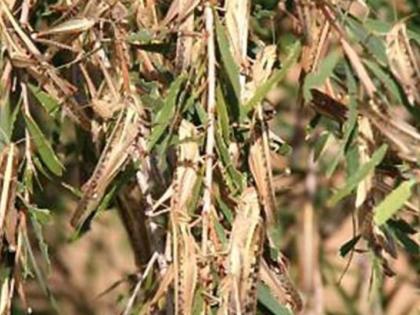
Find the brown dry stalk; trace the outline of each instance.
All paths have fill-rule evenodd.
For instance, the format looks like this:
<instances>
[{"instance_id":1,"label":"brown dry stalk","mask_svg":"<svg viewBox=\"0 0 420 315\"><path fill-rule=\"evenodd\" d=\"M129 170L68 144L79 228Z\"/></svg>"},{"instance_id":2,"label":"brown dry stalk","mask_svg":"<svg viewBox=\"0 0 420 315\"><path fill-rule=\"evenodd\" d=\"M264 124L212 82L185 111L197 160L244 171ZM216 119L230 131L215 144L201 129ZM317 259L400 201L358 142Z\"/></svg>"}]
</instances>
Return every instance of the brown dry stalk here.
<instances>
[{"instance_id":1,"label":"brown dry stalk","mask_svg":"<svg viewBox=\"0 0 420 315\"><path fill-rule=\"evenodd\" d=\"M14 185L13 183L16 179L13 178L15 174L16 170L17 148L12 142L10 145L4 147L0 155L0 168L2 176L0 179L1 186L0 205L0 237L2 237L5 232L6 226L6 218L8 214L8 209L10 212L10 205L14 204L14 199L15 193L13 190Z\"/></svg>"},{"instance_id":2,"label":"brown dry stalk","mask_svg":"<svg viewBox=\"0 0 420 315\"><path fill-rule=\"evenodd\" d=\"M11 315L15 292L18 291L21 296L23 306L27 305L25 297L23 293L20 281L21 279L19 264L22 258L22 229L25 224L25 216L15 208L15 201L17 194L17 187L18 155L17 146L13 143L8 144L10 145L5 146L0 154L0 174L2 174L0 181L0 189L1 193L0 200L0 216L6 215L1 219L0 232L0 260L2 263L3 274L1 287L0 308L0 314Z\"/></svg>"},{"instance_id":3,"label":"brown dry stalk","mask_svg":"<svg viewBox=\"0 0 420 315\"><path fill-rule=\"evenodd\" d=\"M139 292L142 284L151 271L153 266L156 261L158 256L156 252L155 254L153 254L146 267L138 282L137 283L129 300L124 311L123 315L129 315L133 307L135 300L135 299Z\"/></svg>"},{"instance_id":4,"label":"brown dry stalk","mask_svg":"<svg viewBox=\"0 0 420 315\"><path fill-rule=\"evenodd\" d=\"M205 167L204 188L203 203L202 218L203 222L202 253L205 257L208 250L209 216L212 209L212 195L213 173L214 148L215 142L215 114L216 100L215 96L216 80L216 62L215 49L214 22L213 11L209 2L206 3L204 14L205 16L205 25L207 37L207 56L208 60L207 85L207 126L205 156Z\"/></svg>"}]
</instances>

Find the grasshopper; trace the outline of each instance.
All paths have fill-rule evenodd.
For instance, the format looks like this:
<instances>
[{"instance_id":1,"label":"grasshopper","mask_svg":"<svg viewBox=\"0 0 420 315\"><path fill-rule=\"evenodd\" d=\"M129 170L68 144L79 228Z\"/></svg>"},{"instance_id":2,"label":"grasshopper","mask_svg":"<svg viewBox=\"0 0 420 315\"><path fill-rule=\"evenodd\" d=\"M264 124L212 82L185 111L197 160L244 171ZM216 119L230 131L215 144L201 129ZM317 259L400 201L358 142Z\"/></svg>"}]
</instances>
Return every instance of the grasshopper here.
<instances>
[{"instance_id":1,"label":"grasshopper","mask_svg":"<svg viewBox=\"0 0 420 315\"><path fill-rule=\"evenodd\" d=\"M273 294L281 303L289 306L294 312L298 312L302 310L303 306L303 302L301 297L299 293L292 282L288 274L286 266L284 262L280 260L279 266L274 266L269 264L264 260L262 260L260 273L261 281L267 285L270 289Z\"/></svg>"},{"instance_id":2,"label":"grasshopper","mask_svg":"<svg viewBox=\"0 0 420 315\"><path fill-rule=\"evenodd\" d=\"M2 17L0 17L0 30L6 39L6 47L10 54L12 63L16 66L22 66L27 68L29 74L50 94L64 104L70 115L80 126L86 130L90 130L90 122L85 113L80 107L73 95L75 89L70 83L60 77L55 69L51 65L47 63L44 57L32 41L32 40L23 30L12 14L4 1L0 1L0 8L11 27L10 31Z\"/></svg>"},{"instance_id":3,"label":"grasshopper","mask_svg":"<svg viewBox=\"0 0 420 315\"><path fill-rule=\"evenodd\" d=\"M83 194L73 215L71 221L72 226L79 228L94 212L105 193L107 187L123 167L129 157L130 151L134 144L138 136L139 116L139 109L135 107L129 98L126 98L127 107L120 112L110 137L103 151L95 169L92 175L83 188Z\"/></svg>"},{"instance_id":4,"label":"grasshopper","mask_svg":"<svg viewBox=\"0 0 420 315\"><path fill-rule=\"evenodd\" d=\"M239 314L243 315L250 314L255 314L257 297L256 294L256 287L259 279L260 261L264 239L262 220L260 213L260 209L258 195L254 187L249 187L242 193L237 209L237 213L233 225L230 240L227 261L227 273L221 284L221 306L218 314Z\"/></svg>"},{"instance_id":5,"label":"grasshopper","mask_svg":"<svg viewBox=\"0 0 420 315\"><path fill-rule=\"evenodd\" d=\"M367 162L371 152L370 148L374 140L374 135L372 131L371 126L386 139L390 146L396 149L396 152L401 159L411 162L417 162L420 155L420 136L416 130L410 125L403 121L397 122L391 115L385 105L378 96L374 95L367 105L360 108L359 125L359 138L358 138L360 154L362 163ZM361 236L368 242L368 245L380 260L385 275L390 276L395 275L383 255L384 251L388 252L391 256L396 257L395 247L390 239L384 237L373 221L373 215L374 201L373 196L378 185L379 180L376 174L372 174L359 184L356 204L358 223ZM312 90L313 99L312 104L315 108L315 110L344 124L348 115L347 107L324 93L317 90Z\"/></svg>"},{"instance_id":6,"label":"grasshopper","mask_svg":"<svg viewBox=\"0 0 420 315\"><path fill-rule=\"evenodd\" d=\"M368 192L368 194L363 204L359 207L358 212L359 231L361 235L368 243L369 248L371 248L375 256L379 258L382 266L383 271L386 276L391 277L395 275L395 273L391 268L383 255L383 251L389 253L392 257L396 258L395 244L393 243L391 239L385 238L375 225L373 221L374 211L373 213L374 201L372 192Z\"/></svg>"},{"instance_id":7,"label":"grasshopper","mask_svg":"<svg viewBox=\"0 0 420 315\"><path fill-rule=\"evenodd\" d=\"M419 161L420 155L420 135L416 129L405 121L395 119L389 111L386 106L378 96L374 95L365 106L358 108L361 115L368 118L379 134L383 136L396 153L401 159L411 163L415 163ZM311 103L316 111L341 123L344 123L348 117L348 111L346 106L328 95L316 89L311 90L313 98Z\"/></svg>"},{"instance_id":8,"label":"grasshopper","mask_svg":"<svg viewBox=\"0 0 420 315\"><path fill-rule=\"evenodd\" d=\"M263 116L263 108L262 104L258 104L255 111L251 128L251 144L249 154L248 163L252 174L255 181L258 194L261 202L264 206L265 216L268 236L271 246L275 246L270 234L276 225L276 209L274 192L272 184L273 180L271 171L270 144L269 129L266 121ZM246 92L250 94L256 89L257 83L267 79L272 69L275 58L275 47L271 46L267 46L258 54L252 69L254 81L250 82L247 86Z\"/></svg>"},{"instance_id":9,"label":"grasshopper","mask_svg":"<svg viewBox=\"0 0 420 315\"><path fill-rule=\"evenodd\" d=\"M303 76L313 71L316 67L330 28L330 23L323 18L322 12L318 9L316 1L306 0L296 1L298 17L301 22L303 30L305 42L302 50L301 61L303 72Z\"/></svg>"},{"instance_id":10,"label":"grasshopper","mask_svg":"<svg viewBox=\"0 0 420 315\"><path fill-rule=\"evenodd\" d=\"M171 202L170 213L171 229L173 240L173 256L175 288L175 314L192 314L192 310L195 291L197 286L198 272L197 262L198 258L197 248L195 240L192 235L189 227L190 219L187 209L188 202L191 196L191 192L198 178L197 170L195 167L199 161L199 146L196 139L197 133L195 126L183 119L179 129L179 137L180 143L178 153L178 165L175 171L173 183L173 192Z\"/></svg>"},{"instance_id":11,"label":"grasshopper","mask_svg":"<svg viewBox=\"0 0 420 315\"><path fill-rule=\"evenodd\" d=\"M398 80L399 80L407 95L410 103L420 105L420 72L418 64L408 38L407 33L406 25L403 20L394 25L386 37L386 51L391 69L392 72Z\"/></svg>"}]
</instances>

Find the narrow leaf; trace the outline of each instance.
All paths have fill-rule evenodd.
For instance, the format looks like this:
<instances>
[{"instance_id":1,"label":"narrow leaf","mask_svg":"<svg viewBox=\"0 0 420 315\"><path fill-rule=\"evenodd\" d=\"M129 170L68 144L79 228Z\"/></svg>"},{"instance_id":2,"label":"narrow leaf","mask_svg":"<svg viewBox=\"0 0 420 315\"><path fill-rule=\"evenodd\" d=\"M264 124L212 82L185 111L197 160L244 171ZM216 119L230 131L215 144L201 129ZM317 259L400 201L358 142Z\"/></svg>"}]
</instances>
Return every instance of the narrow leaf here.
<instances>
[{"instance_id":1,"label":"narrow leaf","mask_svg":"<svg viewBox=\"0 0 420 315\"><path fill-rule=\"evenodd\" d=\"M341 257L345 257L348 253L351 249L352 250L359 240L361 236L362 235L358 235L356 236L342 245L339 250L340 254Z\"/></svg>"},{"instance_id":2,"label":"narrow leaf","mask_svg":"<svg viewBox=\"0 0 420 315\"><path fill-rule=\"evenodd\" d=\"M374 220L377 225L381 225L385 223L388 219L392 217L392 215L402 208L404 204L410 197L412 193L411 189L415 184L415 180L410 180L402 183L385 198L374 210L375 215Z\"/></svg>"},{"instance_id":3,"label":"narrow leaf","mask_svg":"<svg viewBox=\"0 0 420 315\"><path fill-rule=\"evenodd\" d=\"M362 180L382 161L384 157L387 150L387 145L383 144L372 156L371 160L363 165L357 170L355 174L350 177L347 181L344 187L337 192L328 200L328 205L333 206L342 199L351 193Z\"/></svg>"},{"instance_id":4,"label":"narrow leaf","mask_svg":"<svg viewBox=\"0 0 420 315\"><path fill-rule=\"evenodd\" d=\"M257 290L258 296L258 301L268 309L272 314L277 315L292 315L292 313L284 306L280 304L272 294L268 287L263 284L259 283L258 286Z\"/></svg>"},{"instance_id":5,"label":"narrow leaf","mask_svg":"<svg viewBox=\"0 0 420 315\"><path fill-rule=\"evenodd\" d=\"M172 120L175 110L177 98L179 92L182 84L186 78L183 76L179 76L171 85L168 94L164 102L163 106L158 112L155 117L153 124L152 131L149 138L148 148L152 149L159 140Z\"/></svg>"},{"instance_id":6,"label":"narrow leaf","mask_svg":"<svg viewBox=\"0 0 420 315\"><path fill-rule=\"evenodd\" d=\"M337 50L330 53L326 58L322 60L319 66L319 70L315 72L308 74L304 81L303 90L303 94L306 102L310 102L312 98L311 92L310 91L312 88L321 86L325 81L332 73L336 65L341 57L341 55Z\"/></svg>"},{"instance_id":7,"label":"narrow leaf","mask_svg":"<svg viewBox=\"0 0 420 315\"><path fill-rule=\"evenodd\" d=\"M215 15L215 23L216 37L223 65L226 72L235 94L237 100L240 100L240 88L239 77L240 75L239 68L234 59L229 48L229 43L224 28L221 23L218 15Z\"/></svg>"},{"instance_id":8,"label":"narrow leaf","mask_svg":"<svg viewBox=\"0 0 420 315\"><path fill-rule=\"evenodd\" d=\"M40 157L45 164L52 173L60 177L64 168L63 166L55 154L50 144L32 117L28 115L24 115L25 122L31 136L37 148Z\"/></svg>"},{"instance_id":9,"label":"narrow leaf","mask_svg":"<svg viewBox=\"0 0 420 315\"><path fill-rule=\"evenodd\" d=\"M58 101L53 98L48 94L43 91L39 88L33 85L29 84L28 85L29 88L33 94L37 99L42 106L44 107L48 114L52 115L54 113L59 109L59 105Z\"/></svg>"}]
</instances>

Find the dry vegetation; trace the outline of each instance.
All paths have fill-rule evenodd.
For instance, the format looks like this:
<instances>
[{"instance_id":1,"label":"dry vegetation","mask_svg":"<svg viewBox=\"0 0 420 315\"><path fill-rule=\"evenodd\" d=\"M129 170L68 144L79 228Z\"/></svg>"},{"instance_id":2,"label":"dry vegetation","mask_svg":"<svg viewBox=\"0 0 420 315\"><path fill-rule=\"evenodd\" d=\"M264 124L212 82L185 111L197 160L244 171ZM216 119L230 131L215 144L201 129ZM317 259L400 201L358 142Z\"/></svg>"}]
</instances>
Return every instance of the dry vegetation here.
<instances>
[{"instance_id":1,"label":"dry vegetation","mask_svg":"<svg viewBox=\"0 0 420 315\"><path fill-rule=\"evenodd\" d=\"M248 0L203 1L193 0L142 0L134 1L76 0L62 1L0 0L0 262L0 314L124 314L385 314L394 315L419 314L420 256L419 238L420 172L420 22L418 1Z\"/></svg>"}]
</instances>

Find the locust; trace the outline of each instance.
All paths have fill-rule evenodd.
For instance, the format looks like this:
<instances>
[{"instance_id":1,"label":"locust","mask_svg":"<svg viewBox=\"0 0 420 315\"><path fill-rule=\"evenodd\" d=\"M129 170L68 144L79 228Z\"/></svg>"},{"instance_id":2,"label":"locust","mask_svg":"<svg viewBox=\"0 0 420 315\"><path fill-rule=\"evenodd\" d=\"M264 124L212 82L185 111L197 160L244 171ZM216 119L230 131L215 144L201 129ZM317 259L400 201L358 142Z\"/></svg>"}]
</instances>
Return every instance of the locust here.
<instances>
[{"instance_id":1,"label":"locust","mask_svg":"<svg viewBox=\"0 0 420 315\"><path fill-rule=\"evenodd\" d=\"M258 104L255 110L251 127L251 142L248 160L249 167L254 178L260 202L264 205L265 221L269 241L271 246L275 246L273 239L271 237L271 233L276 225L277 218L274 191L272 183L273 182L271 170L269 128L263 114L263 108L262 104ZM249 94L256 89L257 83L267 79L273 66L275 57L275 47L269 46L263 49L258 55L252 69L254 80L246 86L246 90Z\"/></svg>"},{"instance_id":2,"label":"locust","mask_svg":"<svg viewBox=\"0 0 420 315\"><path fill-rule=\"evenodd\" d=\"M251 142L248 161L249 167L254 178L258 200L264 210L264 230L260 231L256 223L248 224L248 236L258 233L264 233L267 237L271 249L279 247L273 236L278 223L277 216L277 210L274 191L271 167L270 132L267 121L264 116L263 108L262 104L258 104L255 110L251 127ZM283 292L284 297L283 301L288 303L292 309L301 310L302 304L299 293L294 287L287 273L287 270L281 260L281 255L271 265L271 270L266 263L262 264L261 274L255 276L256 280L261 275L263 281L267 283L271 289L277 292ZM247 85L247 92L253 91L257 83L267 79L274 63L275 49L271 46L267 46L258 54L252 69L252 77L255 79ZM260 257L261 253L261 248L255 246L253 257ZM239 299L242 303L241 305L247 305L239 296L236 301ZM236 218L233 226L232 233L236 232L235 227ZM266 237L260 237L262 241L263 244ZM237 220L243 220L238 214ZM260 263L258 260L258 266L260 269ZM280 294L278 299L282 300ZM255 314L253 313L244 313L247 314ZM254 235L253 238L258 239Z\"/></svg>"},{"instance_id":3,"label":"locust","mask_svg":"<svg viewBox=\"0 0 420 315\"><path fill-rule=\"evenodd\" d=\"M12 14L4 1L0 1L0 8L8 22L4 21L2 15L0 18L0 30L5 39L5 46L10 54L12 63L16 66L27 68L29 74L52 96L64 104L69 114L80 126L86 130L90 130L90 122L85 113L80 107L74 97L75 87L65 80L60 77L55 69L47 63L44 57L32 41L32 40L23 30ZM11 30L6 26L11 25Z\"/></svg>"},{"instance_id":4,"label":"locust","mask_svg":"<svg viewBox=\"0 0 420 315\"><path fill-rule=\"evenodd\" d=\"M271 167L269 157L269 150L268 135L266 132L265 122L258 118L257 118L253 128L252 135L253 142L250 149L249 164L251 171L255 180L259 196L261 201L264 206L266 219L266 224L269 234L276 225L276 209L274 192L272 184L272 180ZM274 245L272 240L271 240L273 247Z\"/></svg>"},{"instance_id":5,"label":"locust","mask_svg":"<svg viewBox=\"0 0 420 315\"><path fill-rule=\"evenodd\" d=\"M373 192L369 191L367 196L363 204L359 207L358 212L359 231L361 236L368 242L368 245L372 250L375 255L380 261L383 271L386 276L391 277L395 275L395 273L391 268L383 253L386 252L396 259L397 255L395 250L395 246L391 239L385 237L375 224L374 225L373 218L374 214L373 210L374 204Z\"/></svg>"},{"instance_id":6,"label":"locust","mask_svg":"<svg viewBox=\"0 0 420 315\"><path fill-rule=\"evenodd\" d=\"M372 126L376 132L384 137L391 147L395 149L396 154L403 160L412 163L418 163L420 155L420 135L415 128L404 121L398 121L392 116L386 106L377 95L374 95L367 104L359 109L359 136L358 138L361 162L364 163L369 159L372 145L374 141L374 134L369 126ZM395 274L384 257L385 252L396 258L395 246L392 240L384 235L374 223L373 219L374 213L373 211L375 203L374 197L376 192L380 190L381 186L377 184L381 182L377 174L372 174L363 180L359 185L357 198L356 202L358 223L360 235L365 239L375 255L380 260L384 274L391 277ZM318 112L336 120L342 123L346 120L348 113L347 107L326 94L314 89L311 91L313 96L312 104Z\"/></svg>"},{"instance_id":7,"label":"locust","mask_svg":"<svg viewBox=\"0 0 420 315\"><path fill-rule=\"evenodd\" d=\"M173 247L172 252L174 269L175 293L175 314L192 314L193 301L198 279L198 252L196 242L190 231L190 217L188 213L188 202L191 196L191 192L196 183L198 175L197 168L199 160L199 146L197 140L197 131L194 125L183 119L179 129L179 136L180 144L178 150L178 165L175 171L173 182L173 192L171 200L170 212L171 230L173 241Z\"/></svg>"},{"instance_id":8,"label":"locust","mask_svg":"<svg viewBox=\"0 0 420 315\"><path fill-rule=\"evenodd\" d=\"M286 264L282 261L277 265L266 263L268 262L264 259L261 264L260 275L261 281L267 285L270 289L274 296L283 304L288 306L295 312L300 312L303 307L303 302L301 297L298 291L295 286L291 280L287 270Z\"/></svg>"},{"instance_id":9,"label":"locust","mask_svg":"<svg viewBox=\"0 0 420 315\"><path fill-rule=\"evenodd\" d=\"M357 221L360 234L366 241L368 246L380 261L382 266L383 273L387 276L392 277L394 273L384 256L384 252L388 252L391 256L396 257L395 246L391 239L386 238L373 221L374 213L375 197L377 190L374 184L379 175L375 169L358 184L355 204L357 211ZM370 160L372 153L372 143L374 143L374 131L368 117L363 116L358 118L359 131L357 139L358 143L360 164L364 164Z\"/></svg>"},{"instance_id":10,"label":"locust","mask_svg":"<svg viewBox=\"0 0 420 315\"><path fill-rule=\"evenodd\" d=\"M315 69L317 65L330 28L330 23L326 21L318 7L316 1L306 0L296 1L298 17L301 23L304 35L304 46L302 50L301 61L303 72L302 77L311 72Z\"/></svg>"},{"instance_id":11,"label":"locust","mask_svg":"<svg viewBox=\"0 0 420 315\"><path fill-rule=\"evenodd\" d=\"M386 37L386 51L390 66L392 72L400 82L407 96L410 103L420 105L420 72L418 64L408 38L406 24L402 21L398 21L388 33Z\"/></svg>"},{"instance_id":12,"label":"locust","mask_svg":"<svg viewBox=\"0 0 420 315\"><path fill-rule=\"evenodd\" d=\"M420 156L420 134L416 129L405 121L396 119L390 112L379 96L375 95L366 103L359 107L359 113L368 118L379 134L381 134L402 160L412 163L418 163ZM345 122L348 116L348 111L347 106L326 94L316 89L311 90L313 98L311 103L315 110L320 113L341 123Z\"/></svg>"},{"instance_id":13,"label":"locust","mask_svg":"<svg viewBox=\"0 0 420 315\"><path fill-rule=\"evenodd\" d=\"M218 315L233 314L238 314L242 315L255 314L257 297L256 292L257 285L259 278L260 262L262 251L262 247L264 240L263 221L260 212L260 208L258 196L256 189L252 187L248 187L243 193L240 198L232 228L226 265L226 275L223 279L221 285L221 304Z\"/></svg>"},{"instance_id":14,"label":"locust","mask_svg":"<svg viewBox=\"0 0 420 315\"><path fill-rule=\"evenodd\" d=\"M133 147L139 134L139 108L135 104L130 97L126 97L126 108L120 112L113 128L110 136L102 152L96 167L91 176L83 188L83 194L71 219L71 223L73 227L80 228L85 221L92 215L97 208L105 193L107 188L110 183L124 166L130 155L130 151Z\"/></svg>"}]
</instances>

